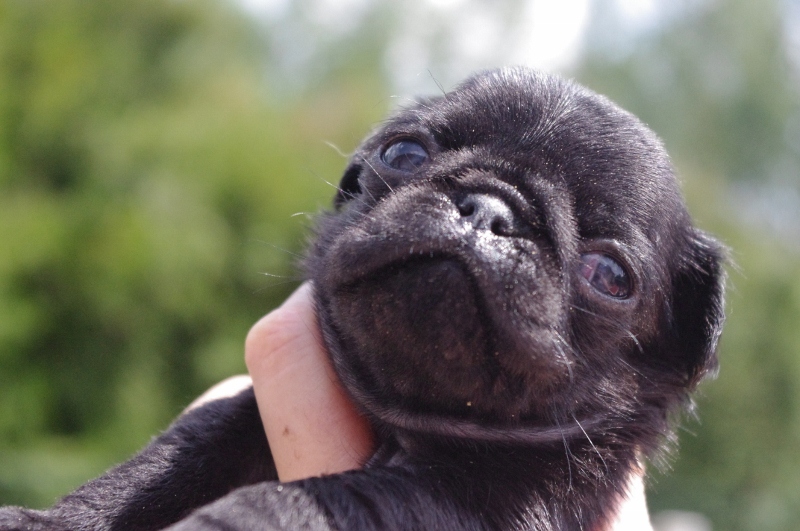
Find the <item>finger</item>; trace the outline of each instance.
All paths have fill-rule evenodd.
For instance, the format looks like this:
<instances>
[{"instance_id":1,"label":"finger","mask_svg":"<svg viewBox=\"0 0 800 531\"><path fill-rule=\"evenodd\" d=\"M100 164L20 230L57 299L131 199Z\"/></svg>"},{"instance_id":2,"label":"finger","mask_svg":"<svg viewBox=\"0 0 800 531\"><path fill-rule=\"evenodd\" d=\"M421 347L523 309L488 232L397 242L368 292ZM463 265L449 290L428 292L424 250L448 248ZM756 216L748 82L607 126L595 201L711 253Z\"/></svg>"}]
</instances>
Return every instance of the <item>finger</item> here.
<instances>
[{"instance_id":1,"label":"finger","mask_svg":"<svg viewBox=\"0 0 800 531\"><path fill-rule=\"evenodd\" d=\"M301 286L283 305L260 320L249 332L245 347L245 358L253 382L261 416L280 480L285 481L340 472L360 467L372 453L373 438L368 423L354 408L340 385L323 348L314 310L311 285L307 283Z\"/></svg>"}]
</instances>

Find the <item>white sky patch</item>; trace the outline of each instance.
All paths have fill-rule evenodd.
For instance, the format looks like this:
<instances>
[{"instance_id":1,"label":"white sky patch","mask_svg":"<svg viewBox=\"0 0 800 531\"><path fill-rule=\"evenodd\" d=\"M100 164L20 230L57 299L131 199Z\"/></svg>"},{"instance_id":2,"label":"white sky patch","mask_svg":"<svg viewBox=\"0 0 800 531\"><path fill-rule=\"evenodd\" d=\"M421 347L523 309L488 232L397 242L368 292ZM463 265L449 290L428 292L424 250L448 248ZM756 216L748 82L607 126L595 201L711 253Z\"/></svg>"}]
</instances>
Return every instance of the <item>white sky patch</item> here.
<instances>
[{"instance_id":1,"label":"white sky patch","mask_svg":"<svg viewBox=\"0 0 800 531\"><path fill-rule=\"evenodd\" d=\"M320 27L325 28L333 33L342 34L347 33L358 25L364 13L372 2L371 0L317 0L309 11L309 18Z\"/></svg>"},{"instance_id":2,"label":"white sky patch","mask_svg":"<svg viewBox=\"0 0 800 531\"><path fill-rule=\"evenodd\" d=\"M614 0L615 8L620 18L621 26L628 35L628 40L634 43L639 36L655 31L669 24L674 24L678 19L698 14L704 10L711 8L721 0L683 0L679 1L669 0Z\"/></svg>"},{"instance_id":3,"label":"white sky patch","mask_svg":"<svg viewBox=\"0 0 800 531\"><path fill-rule=\"evenodd\" d=\"M580 51L581 39L588 23L590 7L590 0L540 0L529 2L521 16L523 20L517 29L516 41L517 45L508 58L509 63L522 64L550 71L563 69L569 66L577 57Z\"/></svg>"},{"instance_id":4,"label":"white sky patch","mask_svg":"<svg viewBox=\"0 0 800 531\"><path fill-rule=\"evenodd\" d=\"M442 9L451 9L463 5L465 2L465 0L427 0L427 2L435 8Z\"/></svg>"},{"instance_id":5,"label":"white sky patch","mask_svg":"<svg viewBox=\"0 0 800 531\"><path fill-rule=\"evenodd\" d=\"M367 7L371 4L373 0L317 0L307 6L307 19L318 26L324 28L334 34L346 33L355 27L360 21L361 16ZM233 0L238 3L249 13L257 17L275 21L285 15L293 0ZM452 2L461 0L438 0Z\"/></svg>"},{"instance_id":6,"label":"white sky patch","mask_svg":"<svg viewBox=\"0 0 800 531\"><path fill-rule=\"evenodd\" d=\"M260 17L262 16L271 19L277 18L284 14L291 0L236 0L239 4L243 6L247 12Z\"/></svg>"},{"instance_id":7,"label":"white sky patch","mask_svg":"<svg viewBox=\"0 0 800 531\"><path fill-rule=\"evenodd\" d=\"M454 21L456 27L452 33L453 36L448 50L449 54L460 58L465 62L471 64L479 64L492 60L502 45L503 36L503 28L500 20L495 16L489 16L480 4L473 3L463 7L453 14L458 17Z\"/></svg>"},{"instance_id":8,"label":"white sky patch","mask_svg":"<svg viewBox=\"0 0 800 531\"><path fill-rule=\"evenodd\" d=\"M659 7L656 0L615 0L620 13L628 25L638 27L643 29L647 29L655 25L659 17Z\"/></svg>"},{"instance_id":9,"label":"white sky patch","mask_svg":"<svg viewBox=\"0 0 800 531\"><path fill-rule=\"evenodd\" d=\"M430 75L428 73L430 62L429 48L425 44L423 40L419 39L414 35L402 35L392 41L386 51L384 60L392 82L393 88L401 94L407 95L419 92L418 87L425 87L427 93L432 92ZM402 104L407 102L401 101L396 103Z\"/></svg>"},{"instance_id":10,"label":"white sky patch","mask_svg":"<svg viewBox=\"0 0 800 531\"><path fill-rule=\"evenodd\" d=\"M524 3L518 11L510 12L508 3L490 8L486 2L479 0L425 0L414 3L417 9L409 9L407 18L396 21L396 31L386 55L386 71L400 95L438 93L437 82L447 88L477 70L505 65L525 65L547 71L563 71L573 64L580 54L582 41L589 18L591 0L530 0ZM432 55L431 50L433 41L438 41L439 55Z\"/></svg>"},{"instance_id":11,"label":"white sky patch","mask_svg":"<svg viewBox=\"0 0 800 531\"><path fill-rule=\"evenodd\" d=\"M527 0L523 2L471 0L403 0L403 9L395 10L384 60L386 72L397 94L403 95L438 92L437 82L448 88L476 70L506 65L525 65L551 72L566 72L579 59L594 0ZM290 55L295 48L305 48L306 54L315 54L314 49L347 34L361 23L364 15L381 0L317 0L296 4L291 0L230 0L239 3L255 16L266 19L282 38L284 53ZM660 13L659 0L614 0L626 26L647 28L657 24ZM283 17L294 6L302 6L302 16L311 26L283 27ZM305 34L313 27L317 28L317 34Z\"/></svg>"},{"instance_id":12,"label":"white sky patch","mask_svg":"<svg viewBox=\"0 0 800 531\"><path fill-rule=\"evenodd\" d=\"M463 62L466 69L484 66L488 63L501 64L524 64L547 70L558 70L570 64L579 53L581 37L588 21L590 0L530 0L523 4L523 9L510 31L501 24L490 5L482 1L458 0L425 0L410 3L408 31L399 32L396 39L402 42L388 55L400 56L398 48L410 47L413 38L422 36L432 38L429 18L424 15L424 4L433 11L446 12L450 22L453 62ZM307 14L315 24L340 34L346 32L374 0L317 0ZM286 11L292 0L235 0L252 14L270 19L280 18ZM636 19L649 17L654 10L655 0L617 0L627 14ZM420 45L427 46L425 41L413 46L418 55ZM422 7L422 13L413 7Z\"/></svg>"},{"instance_id":13,"label":"white sky patch","mask_svg":"<svg viewBox=\"0 0 800 531\"><path fill-rule=\"evenodd\" d=\"M800 2L786 2L784 22L784 38L786 42L786 47L788 55L793 64L796 78L800 78Z\"/></svg>"}]
</instances>

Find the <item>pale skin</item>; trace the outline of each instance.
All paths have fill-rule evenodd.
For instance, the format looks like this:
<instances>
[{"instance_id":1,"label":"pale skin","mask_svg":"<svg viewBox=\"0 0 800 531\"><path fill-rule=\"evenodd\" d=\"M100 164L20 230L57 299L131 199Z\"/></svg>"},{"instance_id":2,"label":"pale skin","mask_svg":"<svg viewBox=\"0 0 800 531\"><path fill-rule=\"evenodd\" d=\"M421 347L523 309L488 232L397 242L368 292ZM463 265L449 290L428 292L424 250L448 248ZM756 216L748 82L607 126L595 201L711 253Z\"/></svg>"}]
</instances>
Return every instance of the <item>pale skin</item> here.
<instances>
[{"instance_id":1,"label":"pale skin","mask_svg":"<svg viewBox=\"0 0 800 531\"><path fill-rule=\"evenodd\" d=\"M201 396L190 408L207 401L234 394L253 384L261 416L280 480L288 481L360 468L374 451L374 438L367 421L356 410L341 387L324 351L314 312L310 283L300 286L281 306L258 321L249 332L245 344L245 358L249 374L225 380ZM633 474L628 498L623 504L616 520L607 531L651 531L644 492L642 474Z\"/></svg>"}]
</instances>

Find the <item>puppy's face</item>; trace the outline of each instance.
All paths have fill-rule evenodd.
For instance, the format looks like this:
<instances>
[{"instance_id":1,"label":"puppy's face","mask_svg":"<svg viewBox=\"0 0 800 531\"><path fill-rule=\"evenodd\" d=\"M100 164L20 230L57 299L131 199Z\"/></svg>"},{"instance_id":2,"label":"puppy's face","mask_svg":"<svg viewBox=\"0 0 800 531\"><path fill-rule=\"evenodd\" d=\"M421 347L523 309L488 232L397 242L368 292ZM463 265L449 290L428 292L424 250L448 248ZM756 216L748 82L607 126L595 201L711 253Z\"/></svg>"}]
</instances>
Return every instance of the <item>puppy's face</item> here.
<instances>
[{"instance_id":1,"label":"puppy's face","mask_svg":"<svg viewBox=\"0 0 800 531\"><path fill-rule=\"evenodd\" d=\"M571 83L520 69L479 74L444 96L420 102L392 117L359 147L345 173L336 200L336 212L323 217L308 262L309 275L315 282L320 320L338 372L355 399L382 424L399 429L456 436L513 439L559 427L578 422L585 428L604 422L634 422L657 410L662 417L715 365L714 350L722 319L722 279L719 247L691 225L667 156L657 138L640 122L605 99Z\"/></svg>"}]
</instances>

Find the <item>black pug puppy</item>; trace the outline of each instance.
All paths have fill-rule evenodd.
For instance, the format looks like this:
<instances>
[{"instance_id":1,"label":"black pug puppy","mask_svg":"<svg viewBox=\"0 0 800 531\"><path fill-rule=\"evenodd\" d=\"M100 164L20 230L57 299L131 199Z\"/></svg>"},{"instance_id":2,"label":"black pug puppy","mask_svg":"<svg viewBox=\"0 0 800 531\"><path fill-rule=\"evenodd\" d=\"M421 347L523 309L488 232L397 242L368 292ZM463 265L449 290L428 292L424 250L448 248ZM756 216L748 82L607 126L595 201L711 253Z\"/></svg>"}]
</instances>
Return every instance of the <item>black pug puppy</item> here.
<instances>
[{"instance_id":1,"label":"black pug puppy","mask_svg":"<svg viewBox=\"0 0 800 531\"><path fill-rule=\"evenodd\" d=\"M689 402L689 392L716 367L715 349L723 320L722 246L692 225L667 155L658 139L641 122L606 99L567 81L519 68L480 73L443 96L420 101L386 121L355 153L342 179L333 212L322 215L304 267L314 286L318 318L331 358L346 389L375 426L381 447L363 470L281 484L277 480L251 390L189 412L134 458L41 512L12 508L0 512L0 529L155 530L180 521L174 529L470 529L593 530L610 521L639 458L657 455L672 437L670 418Z\"/></svg>"}]
</instances>

